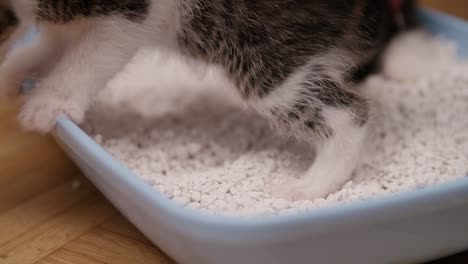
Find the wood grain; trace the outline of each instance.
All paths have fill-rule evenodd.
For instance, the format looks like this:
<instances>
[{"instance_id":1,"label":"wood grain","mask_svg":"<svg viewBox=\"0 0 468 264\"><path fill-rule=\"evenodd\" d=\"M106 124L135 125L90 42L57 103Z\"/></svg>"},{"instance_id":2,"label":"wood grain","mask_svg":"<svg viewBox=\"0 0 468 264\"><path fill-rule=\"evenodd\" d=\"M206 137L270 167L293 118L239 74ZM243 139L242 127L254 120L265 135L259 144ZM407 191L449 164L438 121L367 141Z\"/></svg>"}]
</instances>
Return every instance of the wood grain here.
<instances>
[{"instance_id":1,"label":"wood grain","mask_svg":"<svg viewBox=\"0 0 468 264\"><path fill-rule=\"evenodd\" d=\"M118 234L135 240L146 244L153 244L141 233L126 219L121 215L117 215L117 216L110 219L102 224L100 227L104 230Z\"/></svg>"},{"instance_id":2,"label":"wood grain","mask_svg":"<svg viewBox=\"0 0 468 264\"><path fill-rule=\"evenodd\" d=\"M15 117L21 101L6 104L0 101L0 264L136 264L140 263L151 264L173 263L117 211L112 206L80 173L73 164L56 145L50 137L27 133L19 129L15 121ZM422 0L422 2L453 13L468 18L468 0ZM439 264L468 263L468 253L431 263Z\"/></svg>"},{"instance_id":3,"label":"wood grain","mask_svg":"<svg viewBox=\"0 0 468 264\"><path fill-rule=\"evenodd\" d=\"M111 205L95 192L95 193L73 207L50 218L46 221L31 229L2 246L0 253L5 259L3 264L30 263L35 263L60 248L65 246L75 239L79 237L96 226L116 212Z\"/></svg>"},{"instance_id":4,"label":"wood grain","mask_svg":"<svg viewBox=\"0 0 468 264\"><path fill-rule=\"evenodd\" d=\"M143 263L171 263L171 261L121 215L114 208L81 174L76 167L57 146L51 138L22 131L18 127L14 118L20 104L16 102L8 104L0 104L0 264L31 264L35 263L54 264L120 263L124 264Z\"/></svg>"},{"instance_id":5,"label":"wood grain","mask_svg":"<svg viewBox=\"0 0 468 264\"><path fill-rule=\"evenodd\" d=\"M88 257L105 263L122 264L132 263L137 264L154 264L173 263L160 252L150 245L97 227L96 229L63 247L66 249L73 252L79 252Z\"/></svg>"},{"instance_id":6,"label":"wood grain","mask_svg":"<svg viewBox=\"0 0 468 264\"><path fill-rule=\"evenodd\" d=\"M59 249L51 255L37 262L39 264L105 264L107 263L103 262L96 260L75 252L64 249Z\"/></svg>"},{"instance_id":7,"label":"wood grain","mask_svg":"<svg viewBox=\"0 0 468 264\"><path fill-rule=\"evenodd\" d=\"M72 182L68 182L56 188L34 197L34 198L25 202L10 210L6 213L0 216L0 226L8 227L8 229L4 228L0 229L0 254L5 252L5 243L16 237L16 238L23 234L32 228L52 218L58 214L74 206L78 202L88 197L93 189L89 183L76 190L72 190Z\"/></svg>"}]
</instances>

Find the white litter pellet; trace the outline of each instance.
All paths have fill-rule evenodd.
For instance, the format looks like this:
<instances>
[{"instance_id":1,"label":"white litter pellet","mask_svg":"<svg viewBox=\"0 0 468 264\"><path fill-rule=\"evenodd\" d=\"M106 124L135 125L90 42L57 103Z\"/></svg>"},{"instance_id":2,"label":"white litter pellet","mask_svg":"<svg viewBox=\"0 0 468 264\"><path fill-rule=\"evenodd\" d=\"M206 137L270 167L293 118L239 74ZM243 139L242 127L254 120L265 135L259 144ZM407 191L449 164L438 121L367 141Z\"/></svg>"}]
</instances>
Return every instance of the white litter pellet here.
<instances>
[{"instance_id":1,"label":"white litter pellet","mask_svg":"<svg viewBox=\"0 0 468 264\"><path fill-rule=\"evenodd\" d=\"M314 201L289 201L270 196L271 186L301 175L313 161L312 155L299 144L279 138L262 118L241 108L232 94L232 88L225 87L215 73L217 69L209 69L207 77L203 81L178 59L164 59L156 52L145 51L144 56L137 57L124 73L117 78L104 93L85 126L86 130L113 155L154 187L182 206L197 209L207 213L246 216L257 215L264 216L296 212L413 189L418 189L464 177L468 171L468 65L454 59L453 44L430 38L419 33L413 33L394 45L388 60L385 74L373 76L358 88L369 98L373 106L370 134L354 178L339 191ZM406 54L411 54L411 67L417 67L417 61L443 65L435 71L411 73L411 81L401 81L406 73L398 69L407 67L409 58L399 61ZM424 51L412 52L419 47L414 43L425 43ZM425 56L430 56L433 50L438 54L429 60Z\"/></svg>"}]
</instances>

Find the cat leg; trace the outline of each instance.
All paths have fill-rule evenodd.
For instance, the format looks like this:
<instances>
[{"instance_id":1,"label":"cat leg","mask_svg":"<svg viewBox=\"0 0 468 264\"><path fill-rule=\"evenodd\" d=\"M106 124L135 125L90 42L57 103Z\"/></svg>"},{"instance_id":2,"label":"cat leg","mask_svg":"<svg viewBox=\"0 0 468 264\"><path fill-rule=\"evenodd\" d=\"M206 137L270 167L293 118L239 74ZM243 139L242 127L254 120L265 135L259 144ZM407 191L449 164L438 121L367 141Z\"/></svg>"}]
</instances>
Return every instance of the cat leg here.
<instances>
[{"instance_id":1,"label":"cat leg","mask_svg":"<svg viewBox=\"0 0 468 264\"><path fill-rule=\"evenodd\" d=\"M0 97L10 97L18 94L21 84L26 78L31 77L35 73L46 73L52 62L54 57L56 57L61 48L60 43L52 32L43 31L37 40L14 49L8 55L0 67Z\"/></svg>"},{"instance_id":2,"label":"cat leg","mask_svg":"<svg viewBox=\"0 0 468 264\"><path fill-rule=\"evenodd\" d=\"M302 177L282 184L275 187L273 191L275 196L293 200L302 200L306 199L311 200L318 198L324 198L329 194L338 191L347 182L352 179L352 174L357 164L366 133L366 126L357 125L353 115L345 109L339 109L332 107L326 107L321 110L321 115L323 120L316 122L318 126L327 126L330 134L325 138L321 140L314 140L313 145L315 149L316 157L313 164ZM305 126L315 126L310 123ZM322 122L326 124L319 124Z\"/></svg>"},{"instance_id":3,"label":"cat leg","mask_svg":"<svg viewBox=\"0 0 468 264\"><path fill-rule=\"evenodd\" d=\"M342 82L334 78L323 76L312 72L304 76L292 78L259 102L256 107L259 111L270 119L274 127L288 136L292 136L312 147L316 155L315 160L310 168L299 178L292 179L273 187L271 196L293 200L313 199L323 197L340 189L345 183L351 179L353 171L357 164L362 145L365 139L368 115L368 106L365 100L351 90Z\"/></svg>"},{"instance_id":4,"label":"cat leg","mask_svg":"<svg viewBox=\"0 0 468 264\"><path fill-rule=\"evenodd\" d=\"M46 77L38 82L36 88L31 91L18 117L20 123L26 129L45 133L52 129L57 118L62 115L67 116L77 123L82 122L88 108L99 92L128 62L134 55L139 44L133 40L134 36L123 32L125 25L120 25L116 22L90 25L87 20L83 28L73 28L69 25L63 25L64 34L73 34L77 36L67 36L67 39L73 39L72 43L65 49L64 53Z\"/></svg>"}]
</instances>

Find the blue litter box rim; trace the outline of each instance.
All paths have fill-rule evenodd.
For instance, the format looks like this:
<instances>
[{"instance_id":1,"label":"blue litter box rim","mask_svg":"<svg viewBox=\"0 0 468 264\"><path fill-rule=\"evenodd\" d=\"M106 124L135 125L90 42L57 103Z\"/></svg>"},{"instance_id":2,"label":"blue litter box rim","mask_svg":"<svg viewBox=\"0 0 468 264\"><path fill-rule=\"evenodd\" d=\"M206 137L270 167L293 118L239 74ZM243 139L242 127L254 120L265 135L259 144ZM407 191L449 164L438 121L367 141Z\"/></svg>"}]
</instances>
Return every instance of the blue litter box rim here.
<instances>
[{"instance_id":1,"label":"blue litter box rim","mask_svg":"<svg viewBox=\"0 0 468 264\"><path fill-rule=\"evenodd\" d=\"M264 234L269 231L278 230L285 227L292 228L297 227L297 233L302 228L311 226L324 227L330 231L343 226L351 227L355 225L370 224L411 215L417 213L414 209L437 211L448 206L460 206L468 211L468 181L467 177L447 183L423 189L404 192L362 201L357 201L336 206L316 209L294 214L283 215L268 217L257 217L247 218L205 214L199 211L182 207L155 190L147 183L114 158L88 135L68 118L62 117L58 119L53 135L57 141L69 148L74 149L78 146L81 153L88 155L114 177L112 180L123 184L132 191L141 203L142 207L163 212L168 219L173 219L179 225L194 236L207 236L214 237L231 231L229 240L248 234L252 236ZM459 52L461 56L468 56L467 46L468 41L466 37L455 37L463 34L468 37L468 22L428 9L421 9L419 13L421 20L432 32L456 40L460 47Z\"/></svg>"},{"instance_id":2,"label":"blue litter box rim","mask_svg":"<svg viewBox=\"0 0 468 264\"><path fill-rule=\"evenodd\" d=\"M422 24L426 30L435 35L441 36L450 40L454 41L458 46L457 50L459 57L464 58L468 58L468 22L462 19L448 15L444 13L427 8L423 8L418 11L418 16L419 20Z\"/></svg>"}]
</instances>

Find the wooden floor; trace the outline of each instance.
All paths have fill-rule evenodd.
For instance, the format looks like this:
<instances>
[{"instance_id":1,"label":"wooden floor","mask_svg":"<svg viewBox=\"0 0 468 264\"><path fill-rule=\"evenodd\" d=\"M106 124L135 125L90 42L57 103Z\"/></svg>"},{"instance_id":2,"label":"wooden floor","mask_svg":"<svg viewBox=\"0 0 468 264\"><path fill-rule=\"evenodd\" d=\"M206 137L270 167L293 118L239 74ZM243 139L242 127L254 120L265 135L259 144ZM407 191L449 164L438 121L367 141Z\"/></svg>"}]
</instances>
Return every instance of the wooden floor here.
<instances>
[{"instance_id":1,"label":"wooden floor","mask_svg":"<svg viewBox=\"0 0 468 264\"><path fill-rule=\"evenodd\" d=\"M423 4L431 7L463 18L468 19L468 0L420 0L419 2L423 3Z\"/></svg>"},{"instance_id":2,"label":"wooden floor","mask_svg":"<svg viewBox=\"0 0 468 264\"><path fill-rule=\"evenodd\" d=\"M148 264L173 263L162 252L155 247L126 220L81 174L77 168L69 161L50 138L22 132L18 129L14 117L20 103L7 104L0 102L0 264L97 264L101 263L118 264ZM448 9L452 9L462 16L468 17L468 1L443 1L427 1ZM468 253L437 262L438 263L468 263Z\"/></svg>"},{"instance_id":3,"label":"wooden floor","mask_svg":"<svg viewBox=\"0 0 468 264\"><path fill-rule=\"evenodd\" d=\"M96 264L100 263L119 264L152 264L173 263L164 254L155 247L142 235L83 177L79 171L65 156L55 144L51 138L25 133L19 130L13 117L17 111L18 105L6 105L0 103L0 264Z\"/></svg>"}]
</instances>

